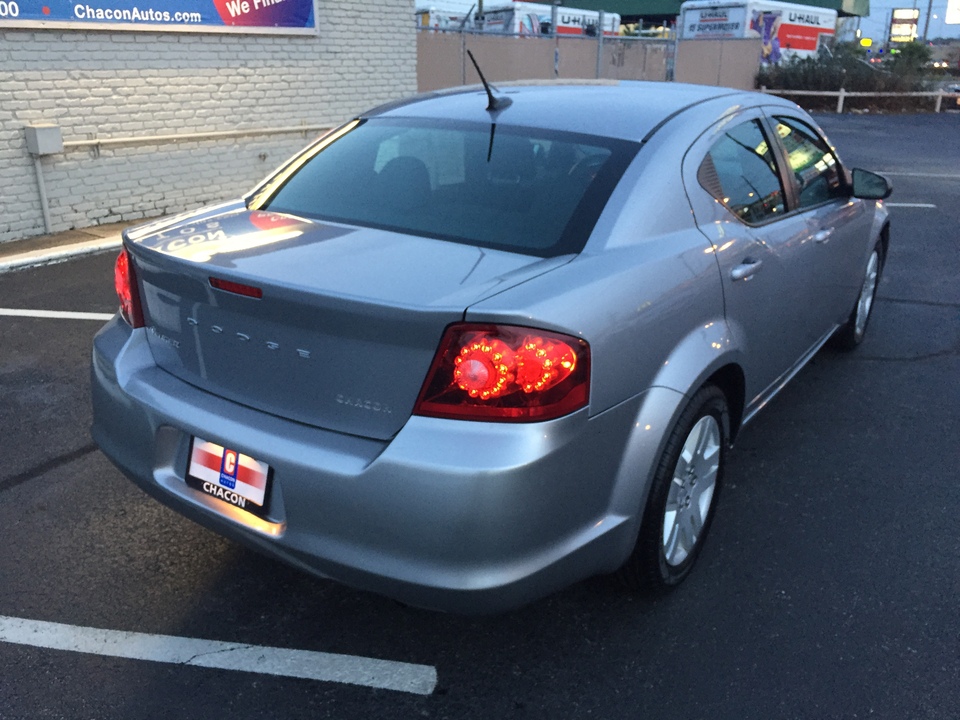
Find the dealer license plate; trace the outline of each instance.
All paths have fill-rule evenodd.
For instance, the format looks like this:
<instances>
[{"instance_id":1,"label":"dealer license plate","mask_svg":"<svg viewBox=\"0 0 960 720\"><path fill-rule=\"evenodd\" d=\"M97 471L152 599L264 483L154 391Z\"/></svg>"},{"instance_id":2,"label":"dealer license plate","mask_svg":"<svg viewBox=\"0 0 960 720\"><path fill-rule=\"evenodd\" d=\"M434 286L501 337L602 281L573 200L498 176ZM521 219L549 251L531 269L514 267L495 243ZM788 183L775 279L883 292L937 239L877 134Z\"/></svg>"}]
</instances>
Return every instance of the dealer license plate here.
<instances>
[{"instance_id":1,"label":"dealer license plate","mask_svg":"<svg viewBox=\"0 0 960 720\"><path fill-rule=\"evenodd\" d=\"M270 474L269 466L233 449L195 437L192 441L186 481L189 486L223 501L262 517L267 511L266 503Z\"/></svg>"}]
</instances>

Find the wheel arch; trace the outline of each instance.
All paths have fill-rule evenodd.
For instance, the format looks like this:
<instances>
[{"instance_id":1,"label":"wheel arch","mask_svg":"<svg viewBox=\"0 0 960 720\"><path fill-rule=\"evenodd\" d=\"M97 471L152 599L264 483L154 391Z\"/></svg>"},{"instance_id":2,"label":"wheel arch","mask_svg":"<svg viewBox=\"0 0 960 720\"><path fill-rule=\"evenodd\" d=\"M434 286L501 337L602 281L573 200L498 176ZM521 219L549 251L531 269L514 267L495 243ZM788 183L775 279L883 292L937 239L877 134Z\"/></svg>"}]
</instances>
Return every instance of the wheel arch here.
<instances>
[{"instance_id":1,"label":"wheel arch","mask_svg":"<svg viewBox=\"0 0 960 720\"><path fill-rule=\"evenodd\" d=\"M736 439L742 424L745 406L746 384L744 373L739 364L731 362L717 369L701 386L712 384L718 387L725 396L728 408L730 426L729 431L728 443L732 445Z\"/></svg>"},{"instance_id":2,"label":"wheel arch","mask_svg":"<svg viewBox=\"0 0 960 720\"><path fill-rule=\"evenodd\" d=\"M888 218L881 229L879 236L882 251L881 266L881 271L885 264L888 256L890 237L890 222Z\"/></svg>"},{"instance_id":3,"label":"wheel arch","mask_svg":"<svg viewBox=\"0 0 960 720\"><path fill-rule=\"evenodd\" d=\"M630 536L634 542L618 566L618 575L630 588L659 591L678 584L692 568L703 542L691 549L689 558L678 565L676 573L664 573L665 563L657 562L663 582L648 583L653 577L650 551L653 546L660 547L655 539L660 531L659 526L650 524L662 519L663 503L667 501L664 494L675 480L674 470L688 433L692 432L697 414L705 411L712 404L712 411L717 411L722 434L729 434L732 425L730 404L720 382L734 389L738 370L737 366L728 366L708 377L705 382L687 394L676 393L669 420L655 454L650 459L647 478L643 488L642 501L633 520ZM719 483L723 470L722 459L730 449L721 445L717 479ZM703 525L703 533L707 533L716 507L713 503ZM663 388L654 388L650 392L666 393L675 392ZM662 396L655 398L657 405L667 399ZM665 469L670 473L664 476Z\"/></svg>"},{"instance_id":4,"label":"wheel arch","mask_svg":"<svg viewBox=\"0 0 960 720\"><path fill-rule=\"evenodd\" d=\"M742 424L746 405L746 379L741 360L744 341L742 329L729 323L724 319L716 319L693 331L676 346L662 367L651 385L670 388L683 394L689 399L707 384L714 384L724 393L728 406L730 422L728 442L733 443Z\"/></svg>"},{"instance_id":5,"label":"wheel arch","mask_svg":"<svg viewBox=\"0 0 960 720\"><path fill-rule=\"evenodd\" d=\"M745 376L738 362L729 361L705 369L685 391L663 385L651 387L642 394L634 424L634 428L626 442L623 456L614 485L609 510L612 515L628 518L629 528L623 537L626 541L617 553L618 565L626 560L635 545L649 498L651 481L669 436L669 429L675 425L691 400L700 390L709 385L715 385L726 398L729 426L723 429L727 432L727 445L732 444L742 424L745 405ZM660 429L659 442L651 443L648 434L652 429Z\"/></svg>"}]
</instances>

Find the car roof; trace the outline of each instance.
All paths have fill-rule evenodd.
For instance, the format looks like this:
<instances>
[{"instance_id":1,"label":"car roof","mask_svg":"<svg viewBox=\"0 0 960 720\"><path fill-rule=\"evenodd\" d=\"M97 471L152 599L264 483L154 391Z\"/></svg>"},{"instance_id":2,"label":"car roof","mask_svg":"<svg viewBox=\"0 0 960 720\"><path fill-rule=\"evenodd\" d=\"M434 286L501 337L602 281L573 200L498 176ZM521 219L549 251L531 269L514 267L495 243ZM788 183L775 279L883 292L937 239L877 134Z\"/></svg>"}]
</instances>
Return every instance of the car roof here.
<instances>
[{"instance_id":1,"label":"car roof","mask_svg":"<svg viewBox=\"0 0 960 720\"><path fill-rule=\"evenodd\" d=\"M728 88L667 82L621 81L539 81L518 83L497 83L494 95L509 97L513 101L507 108L491 113L486 110L488 96L481 85L424 94L376 108L362 117L416 118L490 122L493 118L498 125L536 128L582 133L636 141L644 140L669 119L695 106L702 107L714 100L723 99L715 114L717 119L728 113L731 107L765 104L793 105L776 97Z\"/></svg>"}]
</instances>

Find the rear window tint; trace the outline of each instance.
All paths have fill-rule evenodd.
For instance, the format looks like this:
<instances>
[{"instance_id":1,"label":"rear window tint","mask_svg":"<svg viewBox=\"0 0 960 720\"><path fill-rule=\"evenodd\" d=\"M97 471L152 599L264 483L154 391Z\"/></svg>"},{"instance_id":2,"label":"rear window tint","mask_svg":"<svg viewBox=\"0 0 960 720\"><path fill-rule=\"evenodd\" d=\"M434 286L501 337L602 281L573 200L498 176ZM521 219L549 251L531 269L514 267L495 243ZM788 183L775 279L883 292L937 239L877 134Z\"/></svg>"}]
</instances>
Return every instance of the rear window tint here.
<instances>
[{"instance_id":1,"label":"rear window tint","mask_svg":"<svg viewBox=\"0 0 960 720\"><path fill-rule=\"evenodd\" d=\"M757 121L748 121L729 129L713 144L698 171L698 179L702 187L746 224L758 224L783 215L784 211L784 195L778 168L768 142Z\"/></svg>"},{"instance_id":2,"label":"rear window tint","mask_svg":"<svg viewBox=\"0 0 960 720\"><path fill-rule=\"evenodd\" d=\"M307 161L266 197L255 197L257 208L311 218L385 229L546 257L581 251L613 189L640 146L636 143L581 135L474 124L376 118L362 122L331 143L306 150Z\"/></svg>"}]
</instances>

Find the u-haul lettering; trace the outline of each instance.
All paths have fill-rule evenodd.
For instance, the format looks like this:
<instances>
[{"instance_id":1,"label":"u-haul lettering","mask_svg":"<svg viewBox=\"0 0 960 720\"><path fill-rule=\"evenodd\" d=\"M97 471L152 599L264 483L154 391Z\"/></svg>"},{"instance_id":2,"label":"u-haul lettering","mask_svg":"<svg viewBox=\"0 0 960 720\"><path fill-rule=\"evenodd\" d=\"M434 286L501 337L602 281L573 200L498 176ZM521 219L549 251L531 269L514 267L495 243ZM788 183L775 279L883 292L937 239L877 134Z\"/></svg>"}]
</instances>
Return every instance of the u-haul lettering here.
<instances>
[{"instance_id":1,"label":"u-haul lettering","mask_svg":"<svg viewBox=\"0 0 960 720\"><path fill-rule=\"evenodd\" d=\"M761 42L760 62L764 64L777 64L781 59L793 56L807 57L815 55L825 40L833 40L837 16L835 11L773 0L734 0L728 3L722 3L715 0L688 0L681 5L682 40L759 38Z\"/></svg>"}]
</instances>

